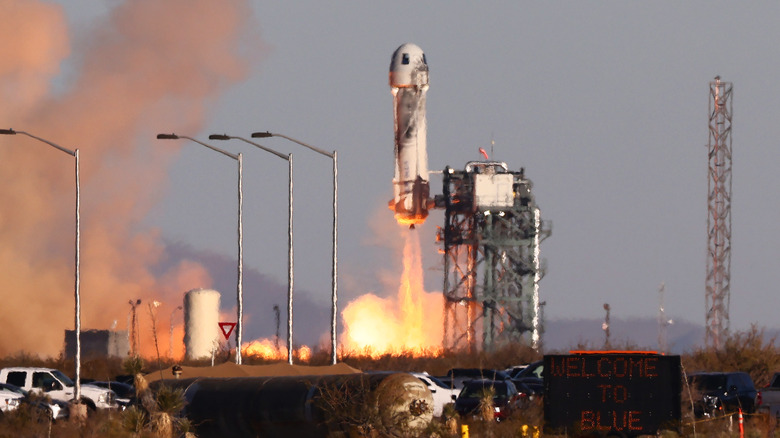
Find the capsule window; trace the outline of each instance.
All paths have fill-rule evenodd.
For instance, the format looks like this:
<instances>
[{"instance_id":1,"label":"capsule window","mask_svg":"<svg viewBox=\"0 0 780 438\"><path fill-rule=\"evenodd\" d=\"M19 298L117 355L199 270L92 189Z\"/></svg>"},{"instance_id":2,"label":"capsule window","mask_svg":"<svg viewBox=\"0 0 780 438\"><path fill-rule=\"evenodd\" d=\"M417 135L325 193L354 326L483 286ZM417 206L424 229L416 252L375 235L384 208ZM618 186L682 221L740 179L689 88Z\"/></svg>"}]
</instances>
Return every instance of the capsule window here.
<instances>
[{"instance_id":1,"label":"capsule window","mask_svg":"<svg viewBox=\"0 0 780 438\"><path fill-rule=\"evenodd\" d=\"M407 65L409 64L409 54L407 53L403 53L402 60L402 64Z\"/></svg>"},{"instance_id":2,"label":"capsule window","mask_svg":"<svg viewBox=\"0 0 780 438\"><path fill-rule=\"evenodd\" d=\"M423 54L423 63L427 65L427 62L425 54Z\"/></svg>"}]
</instances>

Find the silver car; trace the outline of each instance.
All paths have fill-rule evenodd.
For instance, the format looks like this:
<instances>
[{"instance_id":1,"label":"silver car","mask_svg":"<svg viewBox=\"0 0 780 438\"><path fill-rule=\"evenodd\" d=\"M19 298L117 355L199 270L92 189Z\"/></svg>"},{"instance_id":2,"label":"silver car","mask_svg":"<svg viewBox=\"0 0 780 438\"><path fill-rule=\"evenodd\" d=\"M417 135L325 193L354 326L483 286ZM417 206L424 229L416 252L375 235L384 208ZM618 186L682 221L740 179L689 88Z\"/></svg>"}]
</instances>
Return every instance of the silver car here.
<instances>
[{"instance_id":1,"label":"silver car","mask_svg":"<svg viewBox=\"0 0 780 438\"><path fill-rule=\"evenodd\" d=\"M6 412L15 409L22 403L31 403L33 407L39 409L52 420L56 420L63 419L68 417L69 411L67 403L57 400L46 399L36 395L31 395L25 390L15 385L4 383L0 383L0 401L3 401L4 397L3 394L11 394L15 399L10 403L14 406L10 409L5 406L0 407L0 409ZM3 405L8 405L7 399Z\"/></svg>"}]
</instances>

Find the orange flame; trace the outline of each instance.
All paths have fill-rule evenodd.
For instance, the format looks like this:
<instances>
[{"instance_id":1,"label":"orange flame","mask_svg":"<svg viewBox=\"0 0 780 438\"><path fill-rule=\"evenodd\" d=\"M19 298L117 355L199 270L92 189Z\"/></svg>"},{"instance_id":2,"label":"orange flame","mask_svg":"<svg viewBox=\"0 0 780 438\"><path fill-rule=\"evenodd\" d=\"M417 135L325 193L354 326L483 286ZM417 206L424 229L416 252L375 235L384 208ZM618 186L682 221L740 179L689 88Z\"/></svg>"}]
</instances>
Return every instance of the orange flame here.
<instances>
[{"instance_id":1,"label":"orange flame","mask_svg":"<svg viewBox=\"0 0 780 438\"><path fill-rule=\"evenodd\" d=\"M397 294L394 298L382 298L370 293L361 296L349 303L342 312L344 331L340 337L340 351L366 355L374 358L389 354L405 354L417 357L439 355L442 351L443 318L442 313L443 304L441 294L437 292L425 292L419 236L414 232L404 232L405 242L403 253L403 272ZM287 346L278 346L269 339L260 339L242 344L242 355L269 360L287 360ZM298 360L306 362L311 358L312 351L310 347L304 345L294 351L294 355Z\"/></svg>"},{"instance_id":2,"label":"orange flame","mask_svg":"<svg viewBox=\"0 0 780 438\"><path fill-rule=\"evenodd\" d=\"M242 351L242 355L243 355L266 359L279 359L286 358L286 348L283 352L281 347L277 348L273 342L268 339L259 339L261 340L256 340L243 344Z\"/></svg>"},{"instance_id":3,"label":"orange flame","mask_svg":"<svg viewBox=\"0 0 780 438\"><path fill-rule=\"evenodd\" d=\"M419 238L416 232L405 233L405 244L403 254L403 271L400 285L396 298L382 298L372 294L366 294L349 303L343 311L344 333L340 338L343 350L361 353L374 357L386 354L409 354L413 356L426 356L439 354L442 349L442 298L440 293L429 293L424 290Z\"/></svg>"},{"instance_id":4,"label":"orange flame","mask_svg":"<svg viewBox=\"0 0 780 438\"><path fill-rule=\"evenodd\" d=\"M243 344L242 351L243 356L269 360L287 360L288 357L287 348L283 346L276 347L275 343L268 339L260 339ZM300 361L307 362L311 359L312 351L310 347L304 345L293 351L293 355Z\"/></svg>"},{"instance_id":5,"label":"orange flame","mask_svg":"<svg viewBox=\"0 0 780 438\"><path fill-rule=\"evenodd\" d=\"M396 220L399 225L413 226L418 225L424 223L427 217L427 212L424 214L415 214L413 215L397 213L394 216Z\"/></svg>"}]
</instances>

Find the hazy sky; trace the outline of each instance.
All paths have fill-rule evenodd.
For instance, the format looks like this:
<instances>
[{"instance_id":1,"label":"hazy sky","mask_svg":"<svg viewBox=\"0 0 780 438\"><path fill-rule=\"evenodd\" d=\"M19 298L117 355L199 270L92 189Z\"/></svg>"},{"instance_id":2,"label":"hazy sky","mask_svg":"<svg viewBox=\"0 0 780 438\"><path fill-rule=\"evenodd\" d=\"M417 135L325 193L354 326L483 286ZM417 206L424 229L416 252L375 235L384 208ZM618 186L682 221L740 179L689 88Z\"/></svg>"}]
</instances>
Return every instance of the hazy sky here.
<instances>
[{"instance_id":1,"label":"hazy sky","mask_svg":"<svg viewBox=\"0 0 780 438\"><path fill-rule=\"evenodd\" d=\"M159 228L158 239L234 257L236 253L236 163L191 142L162 143L152 135L164 131L191 136L231 151L244 153L244 265L286 286L287 165L284 161L242 143L207 141L211 132L249 137L252 132L272 130L339 154L339 291L342 304L366 292L395 294L388 286L400 272L399 233L386 202L392 197L393 153L393 113L387 74L392 51L409 41L424 49L431 72L427 103L429 168L463 167L467 161L481 159L477 148L484 147L512 169L525 168L544 219L552 222L552 236L541 244L548 271L540 286L547 320L603 317L603 302L611 305L613 318L656 317L661 283L666 285L665 307L669 316L704 324L707 191L708 83L717 75L734 84L731 327L742 331L753 323L776 328L775 271L780 254L780 196L772 179L780 154L772 137L779 113L777 80L780 4L773 2L652 1L468 2L388 2L299 2L231 1L243 14L241 36L224 47L243 68L219 73L228 78L190 101L202 115L188 118L188 107L170 106L171 114L162 118L166 98L133 134L132 145L165 170L143 215L131 224L133 229ZM330 300L331 160L282 139L262 139L262 145L295 155L295 291L324 304ZM70 53L62 56L62 71L50 78L54 94L68 88L84 67L84 54L100 35L93 31L130 1L58 0L67 15ZM442 290L441 260L433 237L444 216L436 211L420 229L428 291ZM164 11L148 32L177 33L186 2ZM159 56L179 59L221 53L219 48L198 45ZM271 304L284 304L285 296L258 299L246 312L270 316ZM205 33L222 22L218 13L195 18L190 31ZM193 73L184 61L176 72L185 81ZM432 193L441 193L440 177L432 175ZM234 291L223 291L223 303L229 301ZM144 88L143 81L126 85ZM323 316L323 333L330 322Z\"/></svg>"}]
</instances>

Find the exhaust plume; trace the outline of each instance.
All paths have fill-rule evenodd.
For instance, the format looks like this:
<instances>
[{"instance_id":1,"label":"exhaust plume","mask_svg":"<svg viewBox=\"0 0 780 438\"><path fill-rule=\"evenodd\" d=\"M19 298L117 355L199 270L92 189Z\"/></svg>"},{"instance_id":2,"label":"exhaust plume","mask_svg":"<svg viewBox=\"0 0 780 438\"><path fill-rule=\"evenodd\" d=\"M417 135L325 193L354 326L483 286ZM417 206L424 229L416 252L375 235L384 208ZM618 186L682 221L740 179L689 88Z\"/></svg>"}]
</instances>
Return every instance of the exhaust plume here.
<instances>
[{"instance_id":1,"label":"exhaust plume","mask_svg":"<svg viewBox=\"0 0 780 438\"><path fill-rule=\"evenodd\" d=\"M424 279L419 236L416 230L403 230L403 268L396 296L385 298L369 293L361 296L349 303L342 312L344 331L340 340L343 351L375 356L404 353L419 356L439 354L441 350L443 328L442 297L441 292L425 292L424 287Z\"/></svg>"},{"instance_id":2,"label":"exhaust plume","mask_svg":"<svg viewBox=\"0 0 780 438\"><path fill-rule=\"evenodd\" d=\"M158 231L142 228L141 222L164 190L167 167L178 151L174 142L163 148L153 146L154 133L174 129L196 133L206 117L206 106L228 87L247 76L251 60L240 50L263 51L251 29L256 26L247 0L212 1L208 0L134 0L117 3L106 17L89 31L87 44L73 46L63 11L56 5L34 0L0 0L0 127L26 131L70 149L81 149L81 296L83 329L109 327L114 320L124 321L129 311L128 300L161 300L163 316L180 304L185 290L212 285L205 269L186 260L159 276L150 269L166 257L166 250ZM72 157L25 136L1 136L0 141L0 247L4 336L0 338L0 356L22 350L55 356L62 350L64 330L74 328L74 285L75 182ZM75 59L70 83L52 90L64 61ZM148 321L139 324L148 356L154 350ZM167 345L167 330L159 330L160 343Z\"/></svg>"}]
</instances>

